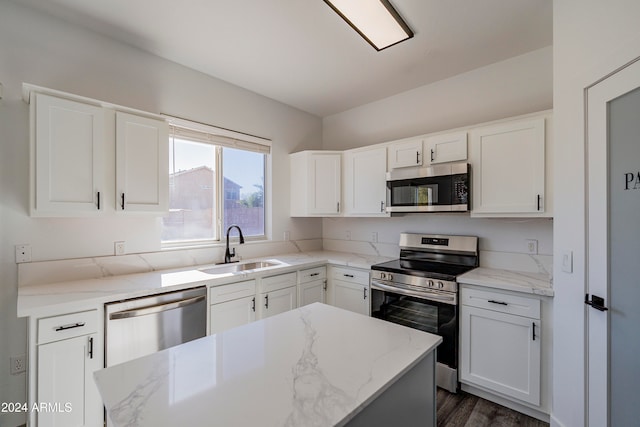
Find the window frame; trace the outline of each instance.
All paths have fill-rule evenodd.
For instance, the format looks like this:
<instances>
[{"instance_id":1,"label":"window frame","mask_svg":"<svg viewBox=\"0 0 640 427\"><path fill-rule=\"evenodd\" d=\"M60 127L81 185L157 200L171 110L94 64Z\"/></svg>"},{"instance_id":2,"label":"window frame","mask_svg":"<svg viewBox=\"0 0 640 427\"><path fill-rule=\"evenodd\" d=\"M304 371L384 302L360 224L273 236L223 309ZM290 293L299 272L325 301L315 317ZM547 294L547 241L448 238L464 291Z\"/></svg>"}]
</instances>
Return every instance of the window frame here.
<instances>
[{"instance_id":1,"label":"window frame","mask_svg":"<svg viewBox=\"0 0 640 427\"><path fill-rule=\"evenodd\" d=\"M170 123L169 138L182 139L196 143L213 145L215 152L214 196L215 210L215 228L214 233L217 238L211 239L193 239L160 241L162 249L173 249L193 247L213 247L225 244L226 240L226 232L223 228L224 218L224 182L223 151L224 147L250 152L255 152L263 155L263 206L264 224L263 235L244 236L246 242L271 241L270 225L271 220L271 141L265 138L254 136L183 119L164 115ZM220 136L224 138L231 138L237 141L265 146L268 151L264 152L256 150L251 150L230 144L221 144L211 139L205 140L186 137L182 137L174 131L177 129L190 130L209 134L213 137ZM237 242L239 237L235 234L230 237L230 241Z\"/></svg>"}]
</instances>

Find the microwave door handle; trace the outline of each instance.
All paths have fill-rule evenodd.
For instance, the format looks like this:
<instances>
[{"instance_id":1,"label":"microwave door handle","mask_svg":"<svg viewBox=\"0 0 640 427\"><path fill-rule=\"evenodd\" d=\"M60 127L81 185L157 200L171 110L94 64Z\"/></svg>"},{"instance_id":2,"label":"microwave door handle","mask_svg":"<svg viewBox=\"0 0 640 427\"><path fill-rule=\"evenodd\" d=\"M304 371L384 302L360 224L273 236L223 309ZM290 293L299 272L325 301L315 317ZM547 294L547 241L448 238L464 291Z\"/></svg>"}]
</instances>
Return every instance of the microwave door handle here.
<instances>
[{"instance_id":1,"label":"microwave door handle","mask_svg":"<svg viewBox=\"0 0 640 427\"><path fill-rule=\"evenodd\" d=\"M424 299L440 301L451 304L455 302L455 296L442 295L433 293L428 291L424 292L418 292L395 287L391 286L375 281L371 281L371 288L374 289L391 292L408 296L412 296Z\"/></svg>"}]
</instances>

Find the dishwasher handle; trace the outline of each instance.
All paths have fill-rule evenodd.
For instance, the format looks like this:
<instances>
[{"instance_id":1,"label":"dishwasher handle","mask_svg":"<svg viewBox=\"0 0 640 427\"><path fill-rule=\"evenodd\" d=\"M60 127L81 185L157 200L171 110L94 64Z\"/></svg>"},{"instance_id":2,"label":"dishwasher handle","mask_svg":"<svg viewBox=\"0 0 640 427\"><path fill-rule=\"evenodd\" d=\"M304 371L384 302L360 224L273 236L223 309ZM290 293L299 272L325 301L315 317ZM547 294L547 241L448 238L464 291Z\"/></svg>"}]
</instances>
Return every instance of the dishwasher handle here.
<instances>
[{"instance_id":1,"label":"dishwasher handle","mask_svg":"<svg viewBox=\"0 0 640 427\"><path fill-rule=\"evenodd\" d=\"M129 318L158 313L188 306L199 302L205 300L205 296L201 295L196 297L165 303L155 305L132 309L112 313L108 316L110 320L124 319Z\"/></svg>"}]
</instances>

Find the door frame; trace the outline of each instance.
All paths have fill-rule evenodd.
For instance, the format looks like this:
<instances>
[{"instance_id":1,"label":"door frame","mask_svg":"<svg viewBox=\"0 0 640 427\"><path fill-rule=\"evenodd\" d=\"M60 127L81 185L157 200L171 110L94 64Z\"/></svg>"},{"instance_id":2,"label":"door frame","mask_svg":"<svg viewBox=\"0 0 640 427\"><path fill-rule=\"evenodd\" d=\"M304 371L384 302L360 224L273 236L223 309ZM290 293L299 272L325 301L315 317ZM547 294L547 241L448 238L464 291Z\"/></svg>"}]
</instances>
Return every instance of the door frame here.
<instances>
[{"instance_id":1,"label":"door frame","mask_svg":"<svg viewBox=\"0 0 640 427\"><path fill-rule=\"evenodd\" d=\"M585 166L586 194L585 200L586 224L585 236L586 262L585 293L590 296L594 294L605 298L605 306L610 299L609 236L609 166L608 119L608 103L640 86L640 57L637 57L598 80L584 89L585 151ZM585 304L585 419L588 426L609 426L610 416L609 356L610 352L609 316L607 311L594 310ZM602 340L595 340L594 336L605 337L606 345L602 345Z\"/></svg>"}]
</instances>

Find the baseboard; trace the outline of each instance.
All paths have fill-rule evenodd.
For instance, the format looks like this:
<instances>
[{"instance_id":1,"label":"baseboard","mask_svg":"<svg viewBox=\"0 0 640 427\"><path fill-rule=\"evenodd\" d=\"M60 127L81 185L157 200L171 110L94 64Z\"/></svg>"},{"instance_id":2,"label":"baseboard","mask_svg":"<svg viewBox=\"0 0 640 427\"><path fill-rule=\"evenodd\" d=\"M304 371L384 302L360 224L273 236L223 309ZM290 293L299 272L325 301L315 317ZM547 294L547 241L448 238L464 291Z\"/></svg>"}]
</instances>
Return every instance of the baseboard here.
<instances>
[{"instance_id":1,"label":"baseboard","mask_svg":"<svg viewBox=\"0 0 640 427\"><path fill-rule=\"evenodd\" d=\"M551 414L550 419L550 427L566 427L564 424L555 418L553 414Z\"/></svg>"},{"instance_id":2,"label":"baseboard","mask_svg":"<svg viewBox=\"0 0 640 427\"><path fill-rule=\"evenodd\" d=\"M466 384L461 384L461 389L466 392L477 396L487 400L524 414L548 423L550 423L550 415L543 412L515 402L473 386Z\"/></svg>"}]
</instances>

